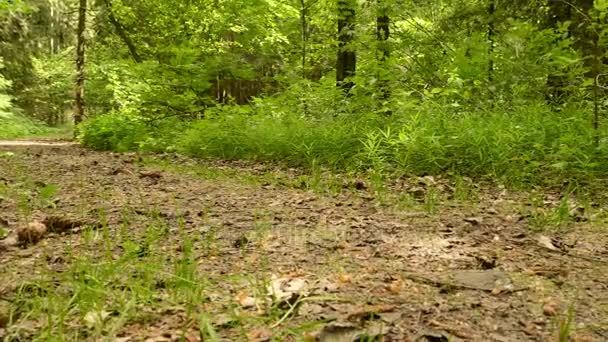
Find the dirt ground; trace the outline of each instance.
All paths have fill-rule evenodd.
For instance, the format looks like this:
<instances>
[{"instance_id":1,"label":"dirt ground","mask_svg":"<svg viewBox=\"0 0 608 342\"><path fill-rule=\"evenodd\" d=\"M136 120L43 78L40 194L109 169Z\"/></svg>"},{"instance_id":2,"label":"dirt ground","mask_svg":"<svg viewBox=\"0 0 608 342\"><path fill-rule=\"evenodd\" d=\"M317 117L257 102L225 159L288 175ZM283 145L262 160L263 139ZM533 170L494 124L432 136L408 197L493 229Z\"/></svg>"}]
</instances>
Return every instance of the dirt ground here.
<instances>
[{"instance_id":1,"label":"dirt ground","mask_svg":"<svg viewBox=\"0 0 608 342\"><path fill-rule=\"evenodd\" d=\"M382 194L364 181L345 181L341 190L333 194L297 188L298 170L277 171L253 164L196 162L185 158L153 157L88 151L71 143L42 142L0 143L0 229L0 316L0 338L10 341L47 340L56 335L68 340L162 341L224 340L229 341L364 341L608 341L608 229L604 204L572 199L565 203L557 193L516 192L497 187L458 184L430 177L400 180ZM44 224L40 237L25 233Z\"/></svg>"}]
</instances>

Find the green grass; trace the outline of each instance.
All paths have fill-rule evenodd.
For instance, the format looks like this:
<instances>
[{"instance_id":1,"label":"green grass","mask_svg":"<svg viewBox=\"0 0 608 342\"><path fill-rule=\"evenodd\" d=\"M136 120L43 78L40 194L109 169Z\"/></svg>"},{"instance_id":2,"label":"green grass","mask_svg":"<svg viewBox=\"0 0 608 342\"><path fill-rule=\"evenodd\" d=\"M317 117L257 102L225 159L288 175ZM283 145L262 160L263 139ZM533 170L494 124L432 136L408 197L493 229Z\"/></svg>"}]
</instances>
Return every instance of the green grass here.
<instances>
[{"instance_id":1,"label":"green grass","mask_svg":"<svg viewBox=\"0 0 608 342\"><path fill-rule=\"evenodd\" d=\"M584 111L575 109L553 112L543 105L523 107L509 112L491 111L475 113L454 113L434 111L395 112L391 118L380 118L373 115L348 114L322 119L305 118L287 114L280 117L235 107L234 112L213 118L191 122L166 121L150 126L140 119L113 114L92 119L80 127L80 138L84 145L95 149L125 151L129 150L172 151L203 159L238 159L282 163L311 170L326 169L331 171L366 174L370 178L379 180L406 175L452 174L458 177L491 178L507 184L522 186L559 184L565 181L590 183L603 177L608 170L608 145L603 139L599 147L593 144L594 132ZM606 131L603 127L600 135L605 136Z\"/></svg>"}]
</instances>

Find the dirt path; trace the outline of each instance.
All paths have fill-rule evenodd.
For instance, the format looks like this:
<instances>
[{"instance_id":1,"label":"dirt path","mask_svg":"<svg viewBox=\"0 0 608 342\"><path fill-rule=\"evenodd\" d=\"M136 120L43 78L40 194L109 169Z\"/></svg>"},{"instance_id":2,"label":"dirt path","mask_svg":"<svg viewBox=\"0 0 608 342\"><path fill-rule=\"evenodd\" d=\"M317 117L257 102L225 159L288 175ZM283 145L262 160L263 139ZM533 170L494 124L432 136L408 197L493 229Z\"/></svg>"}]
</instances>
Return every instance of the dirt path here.
<instances>
[{"instance_id":1,"label":"dirt path","mask_svg":"<svg viewBox=\"0 0 608 342\"><path fill-rule=\"evenodd\" d=\"M46 139L39 139L35 140L0 140L0 148L5 147L3 148L12 147L30 147L51 146L49 147L56 146L65 146L76 145L76 143L71 141L66 140Z\"/></svg>"},{"instance_id":2,"label":"dirt path","mask_svg":"<svg viewBox=\"0 0 608 342\"><path fill-rule=\"evenodd\" d=\"M90 152L67 142L0 142L0 234L0 321L0 337L9 340L45 339L60 336L67 340L172 341L226 340L231 341L305 340L344 341L383 337L387 341L556 341L560 333L577 341L608 341L608 242L603 207L592 206L569 213L567 228L552 232L532 233L540 219L554 216L534 213L552 213L555 200L550 194L544 197L545 208L528 208L521 194L512 194L502 189L479 190L469 201L455 201L454 186L431 179L426 183L413 180L398 198L409 201L383 200L369 189L344 191L331 196L281 186L283 174L244 170L239 177L219 177L230 165L211 167L183 159L178 160L189 173L161 171L157 162L143 161L136 155ZM17 247L18 233L33 223L47 226L39 241L26 241Z\"/></svg>"}]
</instances>

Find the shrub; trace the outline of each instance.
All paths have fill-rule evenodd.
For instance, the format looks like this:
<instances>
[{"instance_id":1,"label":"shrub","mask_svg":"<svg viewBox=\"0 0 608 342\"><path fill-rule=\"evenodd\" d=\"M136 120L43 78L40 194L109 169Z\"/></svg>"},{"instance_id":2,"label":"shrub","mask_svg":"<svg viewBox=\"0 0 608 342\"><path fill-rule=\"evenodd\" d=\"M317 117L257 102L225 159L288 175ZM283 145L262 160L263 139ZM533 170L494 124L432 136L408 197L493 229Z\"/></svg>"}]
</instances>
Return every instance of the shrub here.
<instances>
[{"instance_id":1,"label":"shrub","mask_svg":"<svg viewBox=\"0 0 608 342\"><path fill-rule=\"evenodd\" d=\"M82 125L78 127L78 136L83 146L97 150L113 150L122 152L132 150L139 148L139 144L144 141L148 130L140 119L136 117L123 115L116 113L106 115L102 115L86 121Z\"/></svg>"}]
</instances>

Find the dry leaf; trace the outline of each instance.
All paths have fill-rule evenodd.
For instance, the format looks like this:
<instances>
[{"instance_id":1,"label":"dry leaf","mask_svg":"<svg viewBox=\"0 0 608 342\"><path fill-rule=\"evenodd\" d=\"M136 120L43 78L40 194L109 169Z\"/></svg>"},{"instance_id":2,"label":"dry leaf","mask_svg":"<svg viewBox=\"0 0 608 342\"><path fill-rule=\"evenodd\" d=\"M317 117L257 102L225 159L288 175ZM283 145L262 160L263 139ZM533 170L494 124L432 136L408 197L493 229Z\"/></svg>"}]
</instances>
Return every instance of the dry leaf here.
<instances>
[{"instance_id":1,"label":"dry leaf","mask_svg":"<svg viewBox=\"0 0 608 342\"><path fill-rule=\"evenodd\" d=\"M247 335L248 341L253 342L263 342L270 341L272 337L272 332L266 329L256 329L247 333Z\"/></svg>"},{"instance_id":2,"label":"dry leaf","mask_svg":"<svg viewBox=\"0 0 608 342\"><path fill-rule=\"evenodd\" d=\"M556 251L560 250L555 246L550 238L542 235L538 237L537 241L541 247L547 248L547 249L555 251Z\"/></svg>"},{"instance_id":3,"label":"dry leaf","mask_svg":"<svg viewBox=\"0 0 608 342\"><path fill-rule=\"evenodd\" d=\"M396 307L395 305L385 304L381 304L379 305L371 305L365 306L347 315L346 319L350 321L363 319L367 319L373 316L377 316L379 314L393 311Z\"/></svg>"},{"instance_id":4,"label":"dry leaf","mask_svg":"<svg viewBox=\"0 0 608 342\"><path fill-rule=\"evenodd\" d=\"M395 294L399 294L402 292L404 285L404 281L401 279L400 279L393 281L389 286L388 284L388 289L391 293Z\"/></svg>"},{"instance_id":5,"label":"dry leaf","mask_svg":"<svg viewBox=\"0 0 608 342\"><path fill-rule=\"evenodd\" d=\"M86 314L84 318L84 320L86 324L89 328L93 328L96 326L100 325L104 322L110 317L110 313L106 311L102 310L100 311L91 311Z\"/></svg>"},{"instance_id":6,"label":"dry leaf","mask_svg":"<svg viewBox=\"0 0 608 342\"><path fill-rule=\"evenodd\" d=\"M558 313L558 304L554 302L547 302L543 307L543 314L546 316L556 316Z\"/></svg>"},{"instance_id":7,"label":"dry leaf","mask_svg":"<svg viewBox=\"0 0 608 342\"><path fill-rule=\"evenodd\" d=\"M346 274L340 274L338 278L338 282L342 284L348 284L352 282L352 279L350 275Z\"/></svg>"},{"instance_id":8,"label":"dry leaf","mask_svg":"<svg viewBox=\"0 0 608 342\"><path fill-rule=\"evenodd\" d=\"M307 280L303 278L291 277L286 277L278 278L273 275L273 279L269 285L267 290L269 295L274 298L279 302L281 302L295 297L299 297L308 295L309 284Z\"/></svg>"},{"instance_id":9,"label":"dry leaf","mask_svg":"<svg viewBox=\"0 0 608 342\"><path fill-rule=\"evenodd\" d=\"M252 308L256 306L257 302L258 301L254 298L247 295L243 293L239 293L236 297L237 302L244 308Z\"/></svg>"},{"instance_id":10,"label":"dry leaf","mask_svg":"<svg viewBox=\"0 0 608 342\"><path fill-rule=\"evenodd\" d=\"M303 341L308 342L313 342L317 341L320 335L320 333L319 331L307 332L309 331L305 332L304 332L302 336Z\"/></svg>"}]
</instances>

